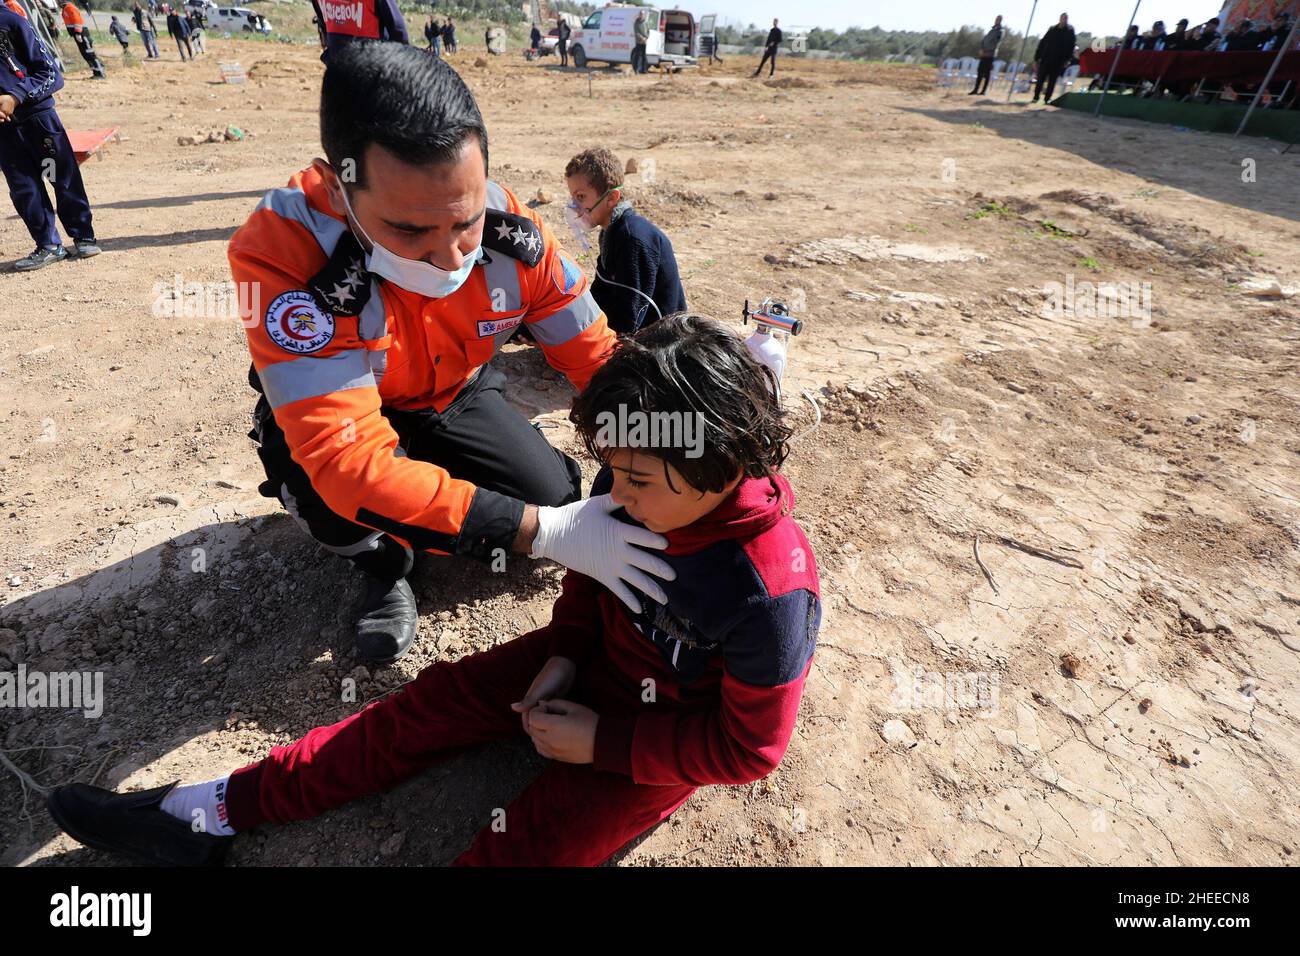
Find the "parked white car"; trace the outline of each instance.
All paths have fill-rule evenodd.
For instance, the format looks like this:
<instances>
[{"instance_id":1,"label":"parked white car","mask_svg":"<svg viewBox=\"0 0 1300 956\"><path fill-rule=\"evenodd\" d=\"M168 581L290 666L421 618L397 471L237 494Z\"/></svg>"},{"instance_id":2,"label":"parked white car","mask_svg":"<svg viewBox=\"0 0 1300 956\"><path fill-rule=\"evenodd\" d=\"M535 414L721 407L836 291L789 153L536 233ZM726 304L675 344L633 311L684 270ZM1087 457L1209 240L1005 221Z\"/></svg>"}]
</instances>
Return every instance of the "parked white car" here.
<instances>
[{"instance_id":1,"label":"parked white car","mask_svg":"<svg viewBox=\"0 0 1300 956\"><path fill-rule=\"evenodd\" d=\"M236 33L244 32L268 34L272 33L272 26L266 18L250 9L237 7L218 7L214 9L207 9L204 13L212 30Z\"/></svg>"},{"instance_id":2,"label":"parked white car","mask_svg":"<svg viewBox=\"0 0 1300 956\"><path fill-rule=\"evenodd\" d=\"M687 11L677 9L665 10L632 5L610 4L590 14L579 29L573 30L568 43L569 51L577 68L584 68L588 62L630 63L635 39L634 25L638 12L644 12L649 30L646 45L646 61L648 66L661 66L672 69L695 64L698 29L694 16Z\"/></svg>"}]
</instances>

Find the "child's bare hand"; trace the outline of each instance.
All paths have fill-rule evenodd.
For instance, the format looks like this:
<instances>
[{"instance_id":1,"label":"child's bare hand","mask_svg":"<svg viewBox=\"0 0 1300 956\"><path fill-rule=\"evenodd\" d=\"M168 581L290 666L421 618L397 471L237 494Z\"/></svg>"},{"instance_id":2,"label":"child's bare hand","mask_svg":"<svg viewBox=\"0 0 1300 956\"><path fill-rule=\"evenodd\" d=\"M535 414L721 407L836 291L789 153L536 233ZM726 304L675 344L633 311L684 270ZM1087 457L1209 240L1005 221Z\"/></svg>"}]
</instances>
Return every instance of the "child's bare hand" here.
<instances>
[{"instance_id":1,"label":"child's bare hand","mask_svg":"<svg viewBox=\"0 0 1300 956\"><path fill-rule=\"evenodd\" d=\"M596 730L600 715L589 708L566 700L541 700L529 716L529 733L538 753L547 758L578 764L593 763Z\"/></svg>"},{"instance_id":2,"label":"child's bare hand","mask_svg":"<svg viewBox=\"0 0 1300 956\"><path fill-rule=\"evenodd\" d=\"M570 690L576 676L576 665L574 661L561 656L550 657L531 684L522 701L512 704L512 709L522 715L523 727L526 733L531 733L530 724L530 714L540 700L562 696Z\"/></svg>"}]
</instances>

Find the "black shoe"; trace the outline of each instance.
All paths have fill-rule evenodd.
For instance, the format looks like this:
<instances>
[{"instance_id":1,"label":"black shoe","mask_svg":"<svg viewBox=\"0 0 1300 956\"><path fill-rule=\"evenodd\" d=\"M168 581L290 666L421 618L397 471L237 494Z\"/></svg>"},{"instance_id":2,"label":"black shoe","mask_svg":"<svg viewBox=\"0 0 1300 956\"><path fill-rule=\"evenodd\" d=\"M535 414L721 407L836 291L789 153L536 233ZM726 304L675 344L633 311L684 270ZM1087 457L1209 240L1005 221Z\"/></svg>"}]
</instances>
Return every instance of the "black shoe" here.
<instances>
[{"instance_id":1,"label":"black shoe","mask_svg":"<svg viewBox=\"0 0 1300 956\"><path fill-rule=\"evenodd\" d=\"M63 245L48 247L40 247L29 255L15 262L14 267L16 271L34 271L42 268L51 263L68 258L68 252Z\"/></svg>"},{"instance_id":2,"label":"black shoe","mask_svg":"<svg viewBox=\"0 0 1300 956\"><path fill-rule=\"evenodd\" d=\"M221 865L232 839L193 831L191 825L162 811L159 804L176 783L144 791L120 793L79 783L55 788L47 798L47 808L58 826L77 841L94 849L121 854L151 865L180 866L212 866Z\"/></svg>"},{"instance_id":3,"label":"black shoe","mask_svg":"<svg viewBox=\"0 0 1300 956\"><path fill-rule=\"evenodd\" d=\"M413 642L417 631L418 613L414 595L405 578L400 578L395 582L366 575L366 592L362 602L355 633L355 643L361 663L381 665L392 663L405 654Z\"/></svg>"}]
</instances>

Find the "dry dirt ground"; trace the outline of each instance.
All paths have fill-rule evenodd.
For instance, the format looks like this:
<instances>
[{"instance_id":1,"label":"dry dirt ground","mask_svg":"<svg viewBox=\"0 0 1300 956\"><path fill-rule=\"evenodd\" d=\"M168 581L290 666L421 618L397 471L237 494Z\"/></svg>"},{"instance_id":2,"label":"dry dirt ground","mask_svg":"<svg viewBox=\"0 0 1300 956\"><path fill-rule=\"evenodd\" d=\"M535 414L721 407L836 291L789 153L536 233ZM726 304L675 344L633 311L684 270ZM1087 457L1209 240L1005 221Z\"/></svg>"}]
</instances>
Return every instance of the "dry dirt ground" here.
<instances>
[{"instance_id":1,"label":"dry dirt ground","mask_svg":"<svg viewBox=\"0 0 1300 956\"><path fill-rule=\"evenodd\" d=\"M693 307L737 323L742 301L773 293L799 308L809 327L793 346L786 400L804 433L787 468L822 571L825 619L796 734L781 768L755 786L709 789L619 858L623 864L1293 864L1300 819L1300 569L1300 299L1259 294L1253 276L1300 284L1300 155L1269 141L1227 138L937 92L924 70L783 61L776 83L748 79L749 61L672 77L586 76L509 57L476 67L474 52L458 60L489 121L494 176L524 197L561 191L563 162L582 145L604 142L647 172L629 178L635 201L671 233ZM2 274L0 512L0 669L102 671L107 701L99 720L61 709L0 711L0 748L41 787L76 780L130 788L224 773L402 683L426 663L486 648L546 621L558 572L533 565L499 574L432 556L417 567L421 638L408 660L372 675L355 668L347 628L356 591L344 565L316 550L256 487L261 475L246 432L252 403L242 329L226 318L156 318L154 284L226 279L225 241L258 199L317 154L315 52L211 39L207 60L114 71L108 83L72 78L60 102L68 126L121 125L125 141L84 170L105 254L31 275ZM523 743L481 749L318 820L238 838L231 859L244 864L441 863L452 859L541 766ZM15 773L0 767L0 863L106 863L59 834ZM502 356L520 407L572 451L568 388L525 347ZM1050 311L1045 286L1100 281L1150 283L1150 316ZM233 123L255 135L242 141L179 147L176 138ZM0 249L8 260L29 250L21 224L0 217ZM215 60L238 57L252 72L249 86L221 85ZM339 700L346 676L359 681L357 703ZM559 202L540 211L560 231Z\"/></svg>"}]
</instances>

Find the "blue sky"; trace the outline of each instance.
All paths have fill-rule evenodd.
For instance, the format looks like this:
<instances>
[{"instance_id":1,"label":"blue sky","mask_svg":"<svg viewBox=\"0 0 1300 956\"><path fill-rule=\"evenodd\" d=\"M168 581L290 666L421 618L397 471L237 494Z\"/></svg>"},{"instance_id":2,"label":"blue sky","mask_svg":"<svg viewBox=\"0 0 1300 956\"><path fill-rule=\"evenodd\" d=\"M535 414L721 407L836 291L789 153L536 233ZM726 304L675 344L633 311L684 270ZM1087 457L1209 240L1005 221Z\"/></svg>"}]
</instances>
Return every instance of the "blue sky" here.
<instances>
[{"instance_id":1,"label":"blue sky","mask_svg":"<svg viewBox=\"0 0 1300 956\"><path fill-rule=\"evenodd\" d=\"M1033 0L924 0L916 5L876 0L699 0L685 7L699 14L715 12L726 22L770 24L772 17L780 18L782 26L819 26L841 30L850 26L880 26L887 29L946 30L970 24L986 27L995 15L1001 13L1006 24L1023 31ZM1069 13L1077 30L1117 35L1123 32L1133 8L1133 0L1088 0L1087 4L1060 0L1040 0L1034 23L1034 33L1055 21L1061 12ZM1144 31L1157 19L1163 19L1169 29L1183 16L1197 24L1217 14L1222 4L1216 0L1143 0L1137 21Z\"/></svg>"}]
</instances>

